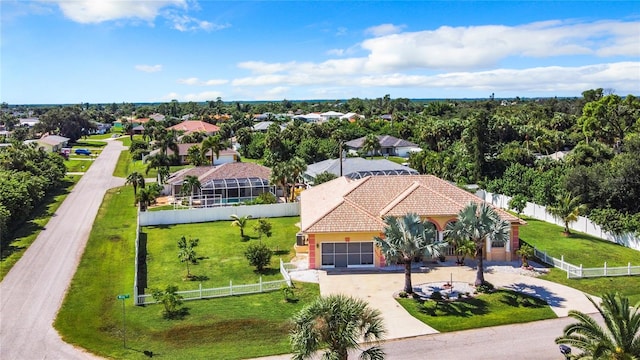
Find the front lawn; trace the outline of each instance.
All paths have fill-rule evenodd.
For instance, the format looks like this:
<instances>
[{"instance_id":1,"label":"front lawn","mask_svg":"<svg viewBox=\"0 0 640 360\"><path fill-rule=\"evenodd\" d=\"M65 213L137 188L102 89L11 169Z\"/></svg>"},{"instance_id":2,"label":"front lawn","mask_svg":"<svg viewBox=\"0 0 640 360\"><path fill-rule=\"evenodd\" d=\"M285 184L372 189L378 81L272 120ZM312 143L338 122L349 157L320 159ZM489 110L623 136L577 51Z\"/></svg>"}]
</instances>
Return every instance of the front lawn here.
<instances>
[{"instance_id":1,"label":"front lawn","mask_svg":"<svg viewBox=\"0 0 640 360\"><path fill-rule=\"evenodd\" d=\"M136 208L131 201L133 194L132 187L122 187L108 191L97 217L84 254L55 323L56 328L67 342L83 347L103 357L122 359L145 359L144 351L152 351L155 358L192 360L208 358L227 359L237 359L257 357L290 352L288 334L290 317L319 295L319 288L317 284L296 283L295 296L300 300L296 302L284 302L282 293L278 292L184 302L188 314L181 320L167 320L162 317L162 305L154 305L135 307L131 298L125 301L127 349L123 348L122 329L122 302L116 299L117 294L132 294L134 270L134 247L136 216ZM238 229L222 223L232 229L232 234L221 239L237 244L241 243ZM208 261L223 264L226 260L217 253L207 253ZM178 265L173 282L183 288L181 277L185 271ZM177 260L177 252L174 248L166 257ZM276 229L274 220L274 238L281 231ZM208 236L197 234L203 242ZM289 238L288 246L292 245L294 238ZM275 239L262 239L267 243L272 240L275 245ZM247 230L248 234L254 236L252 230ZM155 257L164 257L156 252Z\"/></svg>"},{"instance_id":2,"label":"front lawn","mask_svg":"<svg viewBox=\"0 0 640 360\"><path fill-rule=\"evenodd\" d=\"M134 161L131 156L129 151L125 150L120 153L113 175L113 176L118 177L125 178L133 172L137 172L142 174L146 178L157 178L157 169L150 169L148 173L146 173L147 169L147 164L139 160ZM170 166L170 172L172 173L184 168L191 167L191 165L179 165L177 166Z\"/></svg>"},{"instance_id":3,"label":"front lawn","mask_svg":"<svg viewBox=\"0 0 640 360\"><path fill-rule=\"evenodd\" d=\"M428 325L441 332L447 332L494 326L517 323L522 323L547 319L556 318L555 314L545 301L509 290L499 290L490 294L480 294L473 297L451 302L438 302L436 308L436 302L431 300L423 301L411 298L401 298L397 301L413 316Z\"/></svg>"},{"instance_id":4,"label":"front lawn","mask_svg":"<svg viewBox=\"0 0 640 360\"><path fill-rule=\"evenodd\" d=\"M86 172L91 165L92 165L93 161L92 159L83 159L71 158L69 159L64 161L65 166L67 170L67 172Z\"/></svg>"},{"instance_id":5,"label":"front lawn","mask_svg":"<svg viewBox=\"0 0 640 360\"><path fill-rule=\"evenodd\" d=\"M272 235L269 239L264 235L260 241L253 228L256 219L249 220L244 231L249 240L242 240L238 227L231 226L232 221L221 221L206 223L146 227L143 229L147 237L147 271L149 288L161 288L171 284L177 284L181 290L197 289L200 282L204 288L228 286L230 281L237 285L255 283L259 281L261 275L264 281L282 280L279 270L279 259L288 262L295 254L293 247L299 229L295 224L299 221L299 217L266 219L272 224ZM244 252L248 245L261 241L275 252L270 267L261 274L256 273L245 257ZM200 260L194 265L189 266L191 272L198 281L182 281L186 274L186 264L179 262L177 242L182 237L199 239L199 244L195 249Z\"/></svg>"},{"instance_id":6,"label":"front lawn","mask_svg":"<svg viewBox=\"0 0 640 360\"><path fill-rule=\"evenodd\" d=\"M0 281L2 280L27 249L36 239L42 229L43 229L70 192L73 187L79 181L80 176L67 175L64 179L60 187L44 198L40 204L33 210L29 219L24 223L20 225L2 241L0 248L2 249L0 259Z\"/></svg>"}]
</instances>

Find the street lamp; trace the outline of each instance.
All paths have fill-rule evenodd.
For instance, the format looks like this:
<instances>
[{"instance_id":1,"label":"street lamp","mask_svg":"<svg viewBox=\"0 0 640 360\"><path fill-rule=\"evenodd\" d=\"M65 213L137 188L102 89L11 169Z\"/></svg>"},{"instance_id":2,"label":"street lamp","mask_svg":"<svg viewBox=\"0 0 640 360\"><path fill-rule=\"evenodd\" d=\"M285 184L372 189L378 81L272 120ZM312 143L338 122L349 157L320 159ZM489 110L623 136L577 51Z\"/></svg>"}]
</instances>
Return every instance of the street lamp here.
<instances>
[{"instance_id":1,"label":"street lamp","mask_svg":"<svg viewBox=\"0 0 640 360\"><path fill-rule=\"evenodd\" d=\"M123 348L126 348L126 334L125 315L125 304L124 300L129 298L131 296L128 294L120 294L122 295L118 295L117 298L118 300L122 300L123 322Z\"/></svg>"}]
</instances>

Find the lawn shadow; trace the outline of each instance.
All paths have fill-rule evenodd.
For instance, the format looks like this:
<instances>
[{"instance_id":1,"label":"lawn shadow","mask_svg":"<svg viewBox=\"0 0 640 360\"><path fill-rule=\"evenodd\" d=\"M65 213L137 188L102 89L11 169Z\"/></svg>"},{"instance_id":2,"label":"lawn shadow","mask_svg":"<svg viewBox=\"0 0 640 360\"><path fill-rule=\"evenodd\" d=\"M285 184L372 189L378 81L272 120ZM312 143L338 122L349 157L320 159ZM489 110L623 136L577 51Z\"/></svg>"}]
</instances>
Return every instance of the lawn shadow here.
<instances>
[{"instance_id":1,"label":"lawn shadow","mask_svg":"<svg viewBox=\"0 0 640 360\"><path fill-rule=\"evenodd\" d=\"M466 318L476 315L483 315L488 313L488 304L486 301L476 298L469 298L464 300L452 301L425 301L422 305L420 311L431 316L448 316Z\"/></svg>"},{"instance_id":2,"label":"lawn shadow","mask_svg":"<svg viewBox=\"0 0 640 360\"><path fill-rule=\"evenodd\" d=\"M546 301L548 305L555 307L561 307L562 305L567 299L559 296L552 292L547 288L543 286L534 285L522 283L516 283L503 287L506 289L512 290L527 295Z\"/></svg>"},{"instance_id":3,"label":"lawn shadow","mask_svg":"<svg viewBox=\"0 0 640 360\"><path fill-rule=\"evenodd\" d=\"M134 348L128 347L125 348L133 351L144 354L147 357L151 358L155 356L161 356L161 354L155 353L151 350L142 350Z\"/></svg>"},{"instance_id":4,"label":"lawn shadow","mask_svg":"<svg viewBox=\"0 0 640 360\"><path fill-rule=\"evenodd\" d=\"M275 275L280 273L280 269L272 268L264 268L262 271L254 270L254 273L261 275Z\"/></svg>"},{"instance_id":5,"label":"lawn shadow","mask_svg":"<svg viewBox=\"0 0 640 360\"><path fill-rule=\"evenodd\" d=\"M206 281L210 279L208 276L204 275L192 275L190 279L190 281Z\"/></svg>"},{"instance_id":6,"label":"lawn shadow","mask_svg":"<svg viewBox=\"0 0 640 360\"><path fill-rule=\"evenodd\" d=\"M147 288L148 277L147 260L148 255L147 250L147 233L141 232L140 231L138 239L139 240L138 249L138 258L137 281L138 295L144 295L144 289Z\"/></svg>"},{"instance_id":7,"label":"lawn shadow","mask_svg":"<svg viewBox=\"0 0 640 360\"><path fill-rule=\"evenodd\" d=\"M290 252L290 250L276 250L272 253L274 253L274 255L288 255Z\"/></svg>"}]
</instances>

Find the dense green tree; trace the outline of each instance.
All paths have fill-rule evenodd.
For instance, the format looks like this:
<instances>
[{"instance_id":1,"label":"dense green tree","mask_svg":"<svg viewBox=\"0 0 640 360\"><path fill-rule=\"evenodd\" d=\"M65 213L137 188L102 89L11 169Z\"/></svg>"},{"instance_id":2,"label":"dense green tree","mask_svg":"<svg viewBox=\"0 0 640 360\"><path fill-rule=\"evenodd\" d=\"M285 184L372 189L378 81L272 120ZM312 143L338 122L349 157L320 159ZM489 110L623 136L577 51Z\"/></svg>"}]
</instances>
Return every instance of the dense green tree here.
<instances>
[{"instance_id":1,"label":"dense green tree","mask_svg":"<svg viewBox=\"0 0 640 360\"><path fill-rule=\"evenodd\" d=\"M172 319L176 317L180 314L182 310L181 306L183 302L183 297L177 294L178 287L174 285L169 285L163 290L156 289L152 290L152 296L157 303L163 304L164 308L163 315L165 318Z\"/></svg>"},{"instance_id":2,"label":"dense green tree","mask_svg":"<svg viewBox=\"0 0 640 360\"><path fill-rule=\"evenodd\" d=\"M197 176L189 175L186 175L182 184L181 191L182 194L187 195L194 196L195 191L200 191L201 187L201 185L200 181Z\"/></svg>"},{"instance_id":3,"label":"dense green tree","mask_svg":"<svg viewBox=\"0 0 640 360\"><path fill-rule=\"evenodd\" d=\"M292 318L293 326L290 337L295 360L312 359L317 351L323 351L322 358L326 359L347 360L349 351L360 352L359 359L380 360L384 359L384 353L381 346L385 333L382 316L378 310L370 308L364 300L348 297L344 295L332 295L325 297L321 297L305 307Z\"/></svg>"},{"instance_id":4,"label":"dense green tree","mask_svg":"<svg viewBox=\"0 0 640 360\"><path fill-rule=\"evenodd\" d=\"M261 274L263 272L265 267L269 265L271 261L271 257L273 256L273 251L266 246L265 244L260 242L261 243L250 244L246 249L244 254L251 266L255 266L257 271Z\"/></svg>"},{"instance_id":5,"label":"dense green tree","mask_svg":"<svg viewBox=\"0 0 640 360\"><path fill-rule=\"evenodd\" d=\"M368 134L365 138L362 145L361 150L364 155L368 154L372 157L376 155L377 153L381 148L380 142L378 138L375 134Z\"/></svg>"},{"instance_id":6,"label":"dense green tree","mask_svg":"<svg viewBox=\"0 0 640 360\"><path fill-rule=\"evenodd\" d=\"M338 176L332 173L326 172L326 171L317 175L314 180L314 185L318 185L332 180L337 178Z\"/></svg>"}]
</instances>

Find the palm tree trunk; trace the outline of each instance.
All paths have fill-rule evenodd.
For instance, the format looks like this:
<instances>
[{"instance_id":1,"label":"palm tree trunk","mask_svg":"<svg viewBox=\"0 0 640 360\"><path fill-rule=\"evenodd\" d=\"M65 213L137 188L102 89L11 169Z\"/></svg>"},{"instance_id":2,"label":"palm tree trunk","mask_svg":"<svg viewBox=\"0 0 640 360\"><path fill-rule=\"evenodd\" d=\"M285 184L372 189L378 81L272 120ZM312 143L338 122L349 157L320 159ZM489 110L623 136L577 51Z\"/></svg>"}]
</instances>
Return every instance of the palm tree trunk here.
<instances>
[{"instance_id":1,"label":"palm tree trunk","mask_svg":"<svg viewBox=\"0 0 640 360\"><path fill-rule=\"evenodd\" d=\"M473 285L478 286L485 282L484 276L483 261L483 247L484 243L480 244L482 245L476 247L476 248L477 270L475 283Z\"/></svg>"},{"instance_id":2,"label":"palm tree trunk","mask_svg":"<svg viewBox=\"0 0 640 360\"><path fill-rule=\"evenodd\" d=\"M414 292L413 291L411 277L411 267L412 263L411 259L404 261L405 269L405 284L404 291L409 294Z\"/></svg>"}]
</instances>

